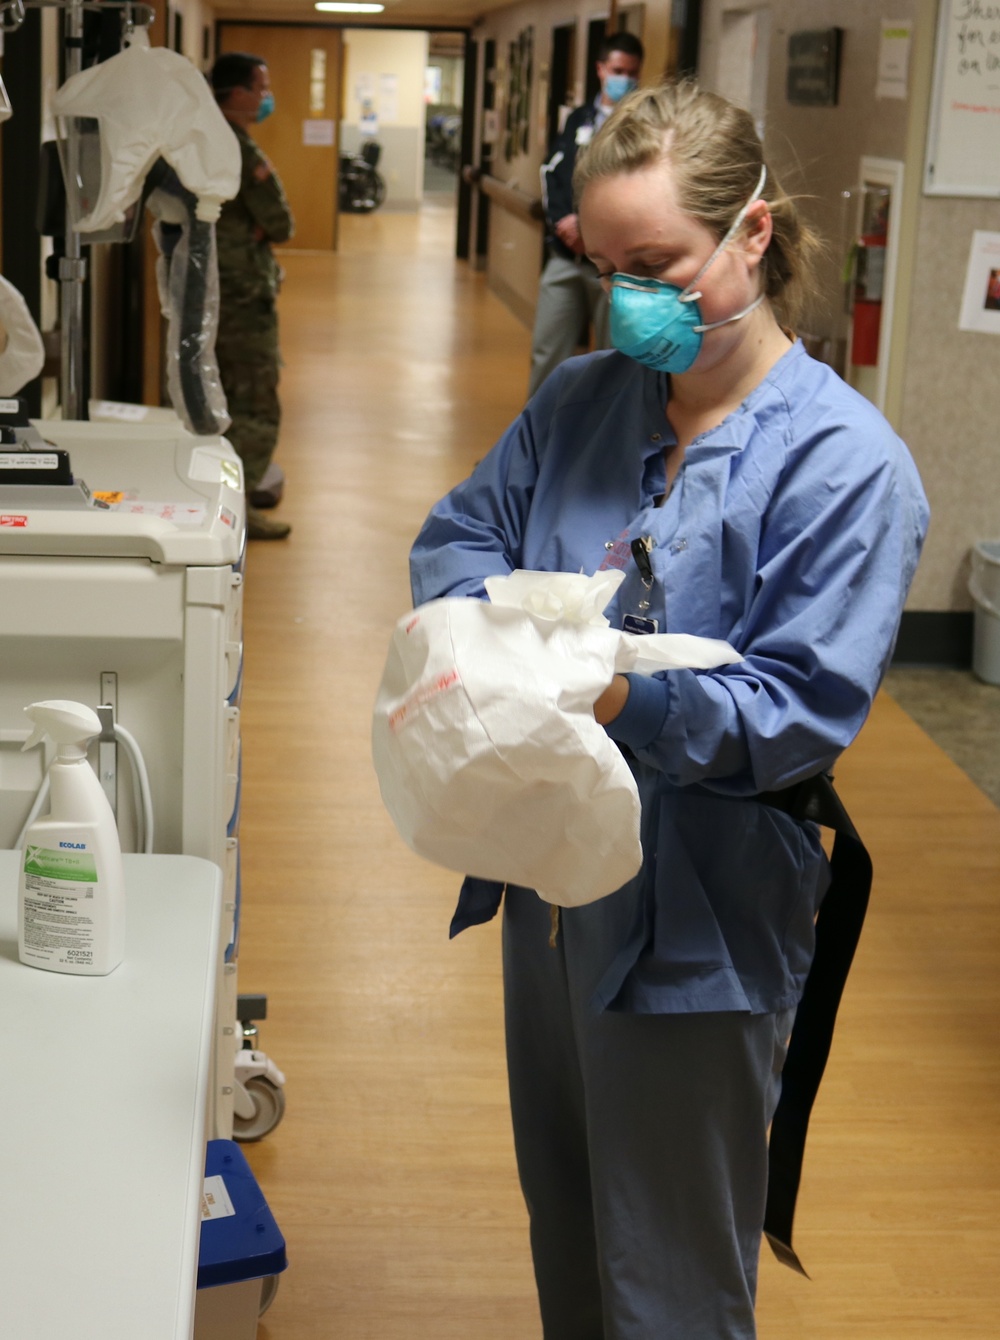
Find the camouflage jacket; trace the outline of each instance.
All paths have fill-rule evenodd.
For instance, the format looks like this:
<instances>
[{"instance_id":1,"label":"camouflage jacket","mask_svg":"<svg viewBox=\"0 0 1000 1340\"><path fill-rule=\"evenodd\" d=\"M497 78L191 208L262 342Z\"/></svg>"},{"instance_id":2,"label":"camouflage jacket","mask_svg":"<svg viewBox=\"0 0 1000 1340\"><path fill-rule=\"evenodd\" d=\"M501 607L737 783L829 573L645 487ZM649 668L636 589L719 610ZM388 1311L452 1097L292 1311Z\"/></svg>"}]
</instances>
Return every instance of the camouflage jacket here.
<instances>
[{"instance_id":1,"label":"camouflage jacket","mask_svg":"<svg viewBox=\"0 0 1000 1340\"><path fill-rule=\"evenodd\" d=\"M241 186L235 199L224 203L216 228L220 287L223 300L238 303L273 298L277 291L280 271L270 245L287 240L293 233L293 218L280 181L267 157L244 130L229 123L240 143L242 162Z\"/></svg>"}]
</instances>

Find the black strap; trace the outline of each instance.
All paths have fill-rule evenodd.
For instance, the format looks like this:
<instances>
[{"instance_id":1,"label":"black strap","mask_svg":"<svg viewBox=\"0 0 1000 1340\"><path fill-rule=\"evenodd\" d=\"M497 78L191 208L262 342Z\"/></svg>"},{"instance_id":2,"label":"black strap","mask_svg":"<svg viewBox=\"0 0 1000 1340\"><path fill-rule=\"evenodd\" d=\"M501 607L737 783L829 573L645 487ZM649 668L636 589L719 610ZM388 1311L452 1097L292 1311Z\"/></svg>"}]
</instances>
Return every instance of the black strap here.
<instances>
[{"instance_id":1,"label":"black strap","mask_svg":"<svg viewBox=\"0 0 1000 1340\"><path fill-rule=\"evenodd\" d=\"M836 834L831 857L831 881L817 917L815 954L795 1020L783 1071L780 1097L772 1124L769 1149L769 1179L764 1231L778 1260L806 1276L804 1267L792 1247L792 1229L809 1119L830 1051L837 1011L865 918L872 881L872 861L827 774L821 774L784 791L761 794L758 800L783 810L799 820L809 820L832 829Z\"/></svg>"}]
</instances>

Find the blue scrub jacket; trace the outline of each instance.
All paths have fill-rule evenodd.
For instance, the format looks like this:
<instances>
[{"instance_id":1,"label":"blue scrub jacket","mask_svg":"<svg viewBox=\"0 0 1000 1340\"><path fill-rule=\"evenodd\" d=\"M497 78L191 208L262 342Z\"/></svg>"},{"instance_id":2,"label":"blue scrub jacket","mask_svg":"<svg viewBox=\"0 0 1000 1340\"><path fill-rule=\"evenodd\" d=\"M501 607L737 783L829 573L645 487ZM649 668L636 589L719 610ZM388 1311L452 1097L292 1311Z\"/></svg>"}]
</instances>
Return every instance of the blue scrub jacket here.
<instances>
[{"instance_id":1,"label":"blue scrub jacket","mask_svg":"<svg viewBox=\"0 0 1000 1340\"><path fill-rule=\"evenodd\" d=\"M608 730L630 756L642 803L643 870L618 894L634 901L631 932L612 952L594 1006L646 1013L721 1011L773 1012L797 1004L812 960L815 916L830 879L817 828L750 798L829 769L862 727L888 662L929 519L926 499L909 452L878 411L796 342L733 415L689 445L670 494L666 494L664 449L676 439L665 415L670 380L613 350L570 360L557 369L474 472L433 508L411 551L414 604L445 596L484 597L483 578L518 568L589 573L615 566L627 574L607 614L615 627L647 597L660 630L727 639L745 659L712 671L669 671L650 678L631 676L628 705ZM470 878L463 890L452 933L496 914L502 887ZM646 595L629 545L638 536L652 536L653 589Z\"/></svg>"}]
</instances>

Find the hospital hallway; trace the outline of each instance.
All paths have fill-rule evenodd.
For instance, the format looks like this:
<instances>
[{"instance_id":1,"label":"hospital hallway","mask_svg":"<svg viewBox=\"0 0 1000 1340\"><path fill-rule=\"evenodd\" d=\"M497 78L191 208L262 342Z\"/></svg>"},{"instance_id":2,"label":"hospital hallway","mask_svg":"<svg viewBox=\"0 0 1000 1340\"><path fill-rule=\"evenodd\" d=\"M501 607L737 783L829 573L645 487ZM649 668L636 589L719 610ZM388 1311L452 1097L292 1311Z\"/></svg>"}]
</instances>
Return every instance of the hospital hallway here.
<instances>
[{"instance_id":1,"label":"hospital hallway","mask_svg":"<svg viewBox=\"0 0 1000 1340\"><path fill-rule=\"evenodd\" d=\"M278 457L288 477L280 514L294 525L289 541L251 544L246 581L240 990L269 995L259 1045L286 1074L287 1115L264 1141L244 1147L287 1242L289 1268L259 1329L260 1340L540 1340L525 1216L513 1161L503 1057L498 923L447 939L459 878L410 854L382 808L370 758L369 719L393 624L409 607L407 550L430 505L473 466L519 409L526 388L530 334L486 287L485 277L453 258L454 215L447 197L429 197L419 214L379 213L342 217L340 253L282 252L287 275L281 298L283 429ZM838 786L874 858L876 886L809 1136L795 1240L812 1280L801 1279L762 1252L758 1330L766 1340L996 1340L1000 1311L1000 1028L1000 810L886 693L838 771Z\"/></svg>"}]
</instances>

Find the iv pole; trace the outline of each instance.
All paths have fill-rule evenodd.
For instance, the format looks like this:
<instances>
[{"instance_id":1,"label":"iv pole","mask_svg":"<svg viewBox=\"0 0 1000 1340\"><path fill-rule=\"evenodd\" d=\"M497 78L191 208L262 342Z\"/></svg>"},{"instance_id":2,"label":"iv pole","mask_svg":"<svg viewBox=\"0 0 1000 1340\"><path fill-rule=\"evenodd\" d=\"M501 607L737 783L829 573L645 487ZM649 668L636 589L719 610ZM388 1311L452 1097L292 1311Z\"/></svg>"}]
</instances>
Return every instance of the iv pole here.
<instances>
[{"instance_id":1,"label":"iv pole","mask_svg":"<svg viewBox=\"0 0 1000 1340\"><path fill-rule=\"evenodd\" d=\"M81 370L83 343L83 300L87 266L79 234L74 228L69 200L70 193L67 189L65 255L59 260L60 310L60 401L63 420L76 420L83 417ZM64 18L65 69L67 80L82 70L83 22L83 0L68 0ZM80 146L75 117L67 117L66 161L68 182L78 181L80 174Z\"/></svg>"}]
</instances>

